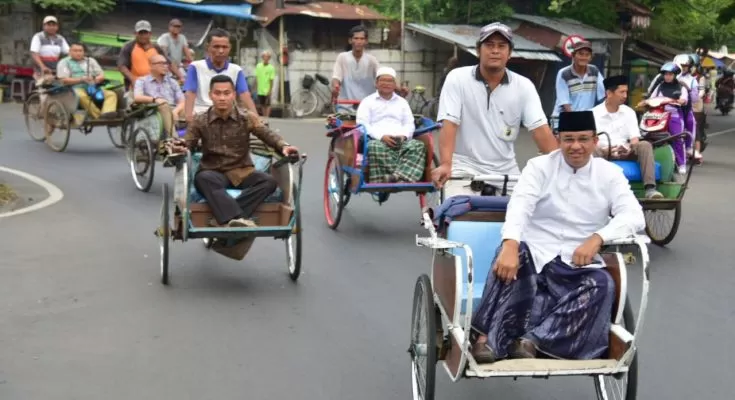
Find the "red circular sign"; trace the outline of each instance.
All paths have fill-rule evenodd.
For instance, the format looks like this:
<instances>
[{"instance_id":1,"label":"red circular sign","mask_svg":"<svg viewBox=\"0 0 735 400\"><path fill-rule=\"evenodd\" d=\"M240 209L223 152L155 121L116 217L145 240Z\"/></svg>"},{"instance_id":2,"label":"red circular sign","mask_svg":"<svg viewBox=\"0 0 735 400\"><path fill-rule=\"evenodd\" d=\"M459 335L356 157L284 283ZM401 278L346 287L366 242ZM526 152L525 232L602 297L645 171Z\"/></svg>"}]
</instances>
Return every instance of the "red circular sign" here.
<instances>
[{"instance_id":1,"label":"red circular sign","mask_svg":"<svg viewBox=\"0 0 735 400\"><path fill-rule=\"evenodd\" d=\"M562 52L568 57L572 58L572 51L575 44L586 40L582 36L578 35L569 35L565 40L562 45Z\"/></svg>"}]
</instances>

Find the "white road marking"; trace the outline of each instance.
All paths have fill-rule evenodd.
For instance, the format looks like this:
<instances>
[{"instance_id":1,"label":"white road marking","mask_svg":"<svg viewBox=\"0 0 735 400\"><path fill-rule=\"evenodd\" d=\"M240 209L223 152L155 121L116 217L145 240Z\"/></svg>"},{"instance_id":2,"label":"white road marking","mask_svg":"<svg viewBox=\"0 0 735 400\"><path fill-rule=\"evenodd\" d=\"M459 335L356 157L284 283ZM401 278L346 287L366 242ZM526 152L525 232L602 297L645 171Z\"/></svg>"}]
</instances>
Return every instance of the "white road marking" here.
<instances>
[{"instance_id":1,"label":"white road marking","mask_svg":"<svg viewBox=\"0 0 735 400\"><path fill-rule=\"evenodd\" d=\"M28 213L48 207L62 200L64 196L63 192L57 187L49 182L41 178L22 171L0 166L0 171L12 174L27 180L43 188L48 192L49 196L42 201L20 209L5 213L0 213L0 218L4 218Z\"/></svg>"},{"instance_id":2,"label":"white road marking","mask_svg":"<svg viewBox=\"0 0 735 400\"><path fill-rule=\"evenodd\" d=\"M735 128L731 128L729 129L728 129L712 133L707 133L707 137L713 137L729 133L735 132Z\"/></svg>"}]
</instances>

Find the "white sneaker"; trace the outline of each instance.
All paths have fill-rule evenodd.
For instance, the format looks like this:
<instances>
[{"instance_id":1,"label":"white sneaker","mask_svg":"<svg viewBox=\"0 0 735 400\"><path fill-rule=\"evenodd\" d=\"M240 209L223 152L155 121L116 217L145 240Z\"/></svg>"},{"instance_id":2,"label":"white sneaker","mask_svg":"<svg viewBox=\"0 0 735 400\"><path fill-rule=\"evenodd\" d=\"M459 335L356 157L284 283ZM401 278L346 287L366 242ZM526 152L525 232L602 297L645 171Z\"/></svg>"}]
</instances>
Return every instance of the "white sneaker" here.
<instances>
[{"instance_id":1,"label":"white sneaker","mask_svg":"<svg viewBox=\"0 0 735 400\"><path fill-rule=\"evenodd\" d=\"M698 160L701 160L703 157L700 151L696 150L694 151L694 155L693 157Z\"/></svg>"},{"instance_id":2,"label":"white sneaker","mask_svg":"<svg viewBox=\"0 0 735 400\"><path fill-rule=\"evenodd\" d=\"M693 148L689 148L686 150L687 154L688 157L692 157L694 153L692 152L694 152Z\"/></svg>"},{"instance_id":3,"label":"white sneaker","mask_svg":"<svg viewBox=\"0 0 735 400\"><path fill-rule=\"evenodd\" d=\"M681 175L686 175L687 171L687 167L685 166L679 166L678 169L678 173Z\"/></svg>"}]
</instances>

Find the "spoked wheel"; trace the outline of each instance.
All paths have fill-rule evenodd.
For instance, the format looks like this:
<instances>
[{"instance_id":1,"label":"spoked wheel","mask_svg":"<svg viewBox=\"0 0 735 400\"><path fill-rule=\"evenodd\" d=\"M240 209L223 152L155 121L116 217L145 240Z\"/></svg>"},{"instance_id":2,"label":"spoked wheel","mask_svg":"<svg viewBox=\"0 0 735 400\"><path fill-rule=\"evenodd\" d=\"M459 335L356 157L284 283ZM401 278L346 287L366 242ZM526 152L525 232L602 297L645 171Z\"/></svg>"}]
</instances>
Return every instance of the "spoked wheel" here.
<instances>
[{"instance_id":1,"label":"spoked wheel","mask_svg":"<svg viewBox=\"0 0 735 400\"><path fill-rule=\"evenodd\" d=\"M291 106L293 111L299 116L304 117L308 116L312 114L316 111L318 104L318 99L316 95L313 91L306 89L301 89L292 96L291 101Z\"/></svg>"},{"instance_id":2,"label":"spoked wheel","mask_svg":"<svg viewBox=\"0 0 735 400\"><path fill-rule=\"evenodd\" d=\"M128 143L128 157L131 174L137 188L141 191L148 192L153 182L155 166L156 153L147 129L140 127L133 132Z\"/></svg>"},{"instance_id":3,"label":"spoked wheel","mask_svg":"<svg viewBox=\"0 0 735 400\"><path fill-rule=\"evenodd\" d=\"M23 107L23 112L28 133L31 138L36 141L43 141L45 138L45 130L42 110L41 109L41 104L40 95L36 92L30 94L26 100Z\"/></svg>"},{"instance_id":4,"label":"spoked wheel","mask_svg":"<svg viewBox=\"0 0 735 400\"><path fill-rule=\"evenodd\" d=\"M674 238L678 230L681 218L681 202L678 202L674 209L665 210L661 209L649 210L644 208L644 214L646 222L645 231L653 243L662 247L670 243Z\"/></svg>"},{"instance_id":5,"label":"spoked wheel","mask_svg":"<svg viewBox=\"0 0 735 400\"><path fill-rule=\"evenodd\" d=\"M120 126L107 126L108 135L113 145L117 148L125 148L126 140L125 136L126 134L125 130L126 126L124 123Z\"/></svg>"},{"instance_id":6,"label":"spoked wheel","mask_svg":"<svg viewBox=\"0 0 735 400\"><path fill-rule=\"evenodd\" d=\"M436 313L431 282L427 274L422 274L417 281L414 292L411 333L411 339L409 351L411 357L413 400L434 400L437 355L436 330Z\"/></svg>"},{"instance_id":7,"label":"spoked wheel","mask_svg":"<svg viewBox=\"0 0 735 400\"><path fill-rule=\"evenodd\" d=\"M295 225L291 235L285 240L286 244L287 263L289 271L289 275L293 282L297 281L300 275L301 271L302 241L302 232L300 203L295 194L298 189L295 182L292 187L292 206L296 214Z\"/></svg>"},{"instance_id":8,"label":"spoked wheel","mask_svg":"<svg viewBox=\"0 0 735 400\"><path fill-rule=\"evenodd\" d=\"M164 183L163 186L163 200L161 208L161 225L159 226L158 233L160 249L160 266L161 282L164 286L169 284L169 244L171 228L169 219L170 213L169 207L170 205L168 184Z\"/></svg>"},{"instance_id":9,"label":"spoked wheel","mask_svg":"<svg viewBox=\"0 0 735 400\"><path fill-rule=\"evenodd\" d=\"M127 150L125 153L126 154L126 158L129 162L131 158L131 152L129 151L130 147L130 143L134 140L133 136L135 132L136 126L133 121L126 120L123 124L121 128L122 129L121 136L122 141L124 145Z\"/></svg>"},{"instance_id":10,"label":"spoked wheel","mask_svg":"<svg viewBox=\"0 0 735 400\"><path fill-rule=\"evenodd\" d=\"M345 204L345 177L338 159L334 153L330 153L327 162L324 181L324 210L325 216L328 226L332 229L336 229L340 222Z\"/></svg>"},{"instance_id":11,"label":"spoked wheel","mask_svg":"<svg viewBox=\"0 0 735 400\"><path fill-rule=\"evenodd\" d=\"M71 121L71 116L60 101L51 100L46 108L45 121L45 134L46 142L55 152L63 152L68 145L70 139Z\"/></svg>"},{"instance_id":12,"label":"spoked wheel","mask_svg":"<svg viewBox=\"0 0 735 400\"><path fill-rule=\"evenodd\" d=\"M599 375L594 377L598 400L635 400L637 396L638 361L637 352L636 352L627 372L620 374L605 376ZM635 332L635 319L629 299L627 297L623 312L623 319L624 327L630 332Z\"/></svg>"}]
</instances>

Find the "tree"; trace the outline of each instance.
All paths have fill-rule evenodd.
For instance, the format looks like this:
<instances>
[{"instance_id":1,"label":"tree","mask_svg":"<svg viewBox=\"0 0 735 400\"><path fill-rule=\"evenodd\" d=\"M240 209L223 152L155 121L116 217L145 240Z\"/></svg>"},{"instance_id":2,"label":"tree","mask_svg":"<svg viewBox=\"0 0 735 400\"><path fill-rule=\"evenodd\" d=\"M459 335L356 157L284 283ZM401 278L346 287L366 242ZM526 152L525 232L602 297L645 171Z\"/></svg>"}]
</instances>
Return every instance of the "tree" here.
<instances>
[{"instance_id":1,"label":"tree","mask_svg":"<svg viewBox=\"0 0 735 400\"><path fill-rule=\"evenodd\" d=\"M654 10L650 28L645 32L646 37L677 48L695 47L705 44L713 47L724 45L735 42L735 23L731 22L735 16L735 0L637 0L643 4L650 7ZM602 29L613 30L617 24L616 0L549 0L544 2L547 6L543 12L559 15L563 15Z\"/></svg>"},{"instance_id":2,"label":"tree","mask_svg":"<svg viewBox=\"0 0 735 400\"><path fill-rule=\"evenodd\" d=\"M108 12L114 8L117 3L117 0L32 0L33 4L43 9L60 10L69 11L78 14L92 14ZM25 0L0 0L0 4L15 3L22 2Z\"/></svg>"},{"instance_id":3,"label":"tree","mask_svg":"<svg viewBox=\"0 0 735 400\"><path fill-rule=\"evenodd\" d=\"M478 25L505 19L513 14L513 10L505 1L487 0L405 0L405 16L407 21L421 23L473 24ZM401 0L348 0L347 3L369 6L384 15L393 19L400 19Z\"/></svg>"}]
</instances>

